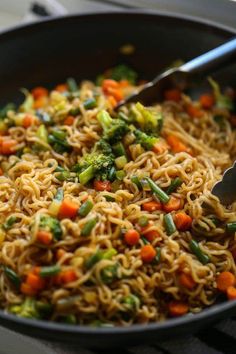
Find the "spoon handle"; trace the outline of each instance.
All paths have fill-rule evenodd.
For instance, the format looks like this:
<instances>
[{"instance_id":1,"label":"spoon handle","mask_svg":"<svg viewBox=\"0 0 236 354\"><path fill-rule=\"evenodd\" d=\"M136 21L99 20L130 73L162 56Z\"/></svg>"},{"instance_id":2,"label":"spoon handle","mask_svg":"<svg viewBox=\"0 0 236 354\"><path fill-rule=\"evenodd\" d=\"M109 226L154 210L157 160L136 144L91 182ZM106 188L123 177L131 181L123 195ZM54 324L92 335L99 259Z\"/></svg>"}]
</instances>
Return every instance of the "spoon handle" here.
<instances>
[{"instance_id":1,"label":"spoon handle","mask_svg":"<svg viewBox=\"0 0 236 354\"><path fill-rule=\"evenodd\" d=\"M213 49L193 59L179 67L179 70L183 72L191 73L195 73L210 69L214 66L221 62L222 62L230 57L231 55L236 53L236 38L233 38L233 39L220 46Z\"/></svg>"}]
</instances>

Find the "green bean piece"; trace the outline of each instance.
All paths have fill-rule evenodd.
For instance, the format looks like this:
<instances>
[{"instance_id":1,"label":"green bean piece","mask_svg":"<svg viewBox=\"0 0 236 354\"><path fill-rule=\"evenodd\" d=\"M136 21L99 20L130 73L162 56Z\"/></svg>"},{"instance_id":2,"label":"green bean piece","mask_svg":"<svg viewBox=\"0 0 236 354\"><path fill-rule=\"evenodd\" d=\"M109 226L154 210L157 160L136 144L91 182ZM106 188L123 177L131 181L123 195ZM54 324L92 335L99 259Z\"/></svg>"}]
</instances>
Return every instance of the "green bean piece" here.
<instances>
[{"instance_id":1,"label":"green bean piece","mask_svg":"<svg viewBox=\"0 0 236 354\"><path fill-rule=\"evenodd\" d=\"M98 220L96 219L98 218L93 218L86 222L81 231L81 236L88 236L92 233L91 232L96 225Z\"/></svg>"},{"instance_id":2,"label":"green bean piece","mask_svg":"<svg viewBox=\"0 0 236 354\"><path fill-rule=\"evenodd\" d=\"M157 195L159 199L162 203L167 203L169 201L170 197L155 183L151 178L147 177L146 179L153 193Z\"/></svg>"},{"instance_id":3,"label":"green bean piece","mask_svg":"<svg viewBox=\"0 0 236 354\"><path fill-rule=\"evenodd\" d=\"M191 251L194 253L201 263L205 265L206 264L210 262L210 260L209 256L202 251L197 241L193 240L191 240L189 246Z\"/></svg>"},{"instance_id":4,"label":"green bean piece","mask_svg":"<svg viewBox=\"0 0 236 354\"><path fill-rule=\"evenodd\" d=\"M139 226L143 227L147 226L149 222L148 218L144 215L143 215L139 218L138 222Z\"/></svg>"},{"instance_id":5,"label":"green bean piece","mask_svg":"<svg viewBox=\"0 0 236 354\"><path fill-rule=\"evenodd\" d=\"M62 321L65 323L70 324L76 324L77 322L76 316L73 314L69 314L67 315L62 317Z\"/></svg>"},{"instance_id":6,"label":"green bean piece","mask_svg":"<svg viewBox=\"0 0 236 354\"><path fill-rule=\"evenodd\" d=\"M230 222L226 224L226 230L229 232L236 232L236 221L234 222Z\"/></svg>"},{"instance_id":7,"label":"green bean piece","mask_svg":"<svg viewBox=\"0 0 236 354\"><path fill-rule=\"evenodd\" d=\"M87 199L89 200L87 200L83 203L79 209L78 214L83 217L87 216L92 209L94 205L91 200Z\"/></svg>"},{"instance_id":8,"label":"green bean piece","mask_svg":"<svg viewBox=\"0 0 236 354\"><path fill-rule=\"evenodd\" d=\"M11 218L10 216L2 226L4 230L9 230L17 221L17 217L13 216L11 216Z\"/></svg>"},{"instance_id":9,"label":"green bean piece","mask_svg":"<svg viewBox=\"0 0 236 354\"><path fill-rule=\"evenodd\" d=\"M63 140L66 138L66 132L59 129L54 129L52 132L52 134L56 139Z\"/></svg>"},{"instance_id":10,"label":"green bean piece","mask_svg":"<svg viewBox=\"0 0 236 354\"><path fill-rule=\"evenodd\" d=\"M53 308L52 304L46 302L40 301L36 301L36 308L42 317L46 317L51 315L53 310Z\"/></svg>"},{"instance_id":11,"label":"green bean piece","mask_svg":"<svg viewBox=\"0 0 236 354\"><path fill-rule=\"evenodd\" d=\"M42 111L38 111L36 114L39 118L42 123L46 125L51 125L53 124L53 120L51 116L46 112Z\"/></svg>"},{"instance_id":12,"label":"green bean piece","mask_svg":"<svg viewBox=\"0 0 236 354\"><path fill-rule=\"evenodd\" d=\"M111 258L117 254L117 253L116 249L112 248L109 249L105 251L103 251L102 255L102 259L113 259Z\"/></svg>"},{"instance_id":13,"label":"green bean piece","mask_svg":"<svg viewBox=\"0 0 236 354\"><path fill-rule=\"evenodd\" d=\"M172 179L170 186L167 188L166 193L169 194L170 194L176 191L177 189L183 182L179 177L176 177L173 181Z\"/></svg>"},{"instance_id":14,"label":"green bean piece","mask_svg":"<svg viewBox=\"0 0 236 354\"><path fill-rule=\"evenodd\" d=\"M6 276L16 288L19 288L21 283L21 280L19 276L10 268L6 266L4 266L4 273Z\"/></svg>"},{"instance_id":15,"label":"green bean piece","mask_svg":"<svg viewBox=\"0 0 236 354\"><path fill-rule=\"evenodd\" d=\"M71 108L71 111L70 109L69 114L73 115L74 117L77 116L80 112L80 108L78 107L73 107L75 108Z\"/></svg>"},{"instance_id":16,"label":"green bean piece","mask_svg":"<svg viewBox=\"0 0 236 354\"><path fill-rule=\"evenodd\" d=\"M84 185L91 180L94 176L94 170L93 166L89 166L89 167L84 170L84 171L79 174L79 180L82 185Z\"/></svg>"},{"instance_id":17,"label":"green bean piece","mask_svg":"<svg viewBox=\"0 0 236 354\"><path fill-rule=\"evenodd\" d=\"M64 192L62 188L58 188L57 192L54 198L54 200L61 201L63 200L64 196Z\"/></svg>"},{"instance_id":18,"label":"green bean piece","mask_svg":"<svg viewBox=\"0 0 236 354\"><path fill-rule=\"evenodd\" d=\"M135 176L135 175L131 177L132 184L133 182L138 188L140 191L142 189L142 185L140 181L137 176Z\"/></svg>"},{"instance_id":19,"label":"green bean piece","mask_svg":"<svg viewBox=\"0 0 236 354\"><path fill-rule=\"evenodd\" d=\"M154 263L157 264L161 263L160 262L161 256L161 248L160 247L156 247L156 255L154 259Z\"/></svg>"},{"instance_id":20,"label":"green bean piece","mask_svg":"<svg viewBox=\"0 0 236 354\"><path fill-rule=\"evenodd\" d=\"M90 269L98 262L102 259L102 252L103 251L99 250L92 255L85 261L85 265L86 269Z\"/></svg>"},{"instance_id":21,"label":"green bean piece","mask_svg":"<svg viewBox=\"0 0 236 354\"><path fill-rule=\"evenodd\" d=\"M83 105L86 110L88 109L92 109L96 107L97 104L95 98L91 98L87 99L86 101L84 101Z\"/></svg>"},{"instance_id":22,"label":"green bean piece","mask_svg":"<svg viewBox=\"0 0 236 354\"><path fill-rule=\"evenodd\" d=\"M70 92L74 92L78 91L78 87L76 82L74 78L68 78L67 80L67 84Z\"/></svg>"},{"instance_id":23,"label":"green bean piece","mask_svg":"<svg viewBox=\"0 0 236 354\"><path fill-rule=\"evenodd\" d=\"M141 236L142 242L143 240L144 245L147 245L151 243L143 236L142 238Z\"/></svg>"},{"instance_id":24,"label":"green bean piece","mask_svg":"<svg viewBox=\"0 0 236 354\"><path fill-rule=\"evenodd\" d=\"M169 214L164 215L164 220L165 226L167 233L167 235L171 235L176 231L176 227L173 220L171 213L167 213Z\"/></svg>"},{"instance_id":25,"label":"green bean piece","mask_svg":"<svg viewBox=\"0 0 236 354\"><path fill-rule=\"evenodd\" d=\"M58 165L55 170L55 172L62 172L66 171L64 168Z\"/></svg>"},{"instance_id":26,"label":"green bean piece","mask_svg":"<svg viewBox=\"0 0 236 354\"><path fill-rule=\"evenodd\" d=\"M41 267L41 269L39 275L42 277L48 277L53 276L59 273L61 270L60 266L56 264L56 265Z\"/></svg>"}]
</instances>

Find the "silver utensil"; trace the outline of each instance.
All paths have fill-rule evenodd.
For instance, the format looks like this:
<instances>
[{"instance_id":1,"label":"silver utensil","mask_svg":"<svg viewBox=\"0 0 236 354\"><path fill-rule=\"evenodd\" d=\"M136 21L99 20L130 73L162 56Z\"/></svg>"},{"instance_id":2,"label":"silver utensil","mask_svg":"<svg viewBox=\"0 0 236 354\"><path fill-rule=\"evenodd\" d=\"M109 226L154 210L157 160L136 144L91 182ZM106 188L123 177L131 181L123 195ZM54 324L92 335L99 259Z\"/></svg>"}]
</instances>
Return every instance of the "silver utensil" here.
<instances>
[{"instance_id":1,"label":"silver utensil","mask_svg":"<svg viewBox=\"0 0 236 354\"><path fill-rule=\"evenodd\" d=\"M186 88L193 78L192 75L198 73L206 72L227 59L235 53L236 53L236 37L226 43L184 64L177 68L170 69L160 74L151 81L144 85L140 91L136 92L123 101L121 101L117 108L127 103L140 101L147 104L163 99L162 95L164 91L170 87L178 87L182 89ZM218 197L222 203L226 205L231 203L236 200L236 161L233 166L226 170L221 181L215 184L211 192Z\"/></svg>"},{"instance_id":2,"label":"silver utensil","mask_svg":"<svg viewBox=\"0 0 236 354\"><path fill-rule=\"evenodd\" d=\"M145 104L149 104L163 99L163 91L171 87L178 87L183 90L193 81L193 75L197 74L204 73L213 69L217 65L223 62L227 59L229 59L232 55L236 53L236 38L235 38L218 47L213 49L208 52L203 54L176 68L169 69L164 72L160 74L151 81L146 84L139 90L134 93L119 103L116 108L118 108L127 103L140 101Z\"/></svg>"},{"instance_id":3,"label":"silver utensil","mask_svg":"<svg viewBox=\"0 0 236 354\"><path fill-rule=\"evenodd\" d=\"M228 169L225 171L221 181L217 182L214 186L212 190L212 193L217 196L220 200L222 204L227 205L228 205L236 201L236 161L235 161L233 166Z\"/></svg>"}]
</instances>

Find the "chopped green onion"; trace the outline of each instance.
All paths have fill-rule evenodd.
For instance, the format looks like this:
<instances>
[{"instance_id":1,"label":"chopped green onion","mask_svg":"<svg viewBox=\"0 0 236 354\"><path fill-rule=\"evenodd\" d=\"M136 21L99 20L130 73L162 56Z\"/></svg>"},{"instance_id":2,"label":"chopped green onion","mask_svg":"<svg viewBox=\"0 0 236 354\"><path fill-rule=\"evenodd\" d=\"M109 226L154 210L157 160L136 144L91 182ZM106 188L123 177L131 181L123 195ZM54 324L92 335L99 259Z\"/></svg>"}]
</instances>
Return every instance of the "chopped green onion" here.
<instances>
[{"instance_id":1,"label":"chopped green onion","mask_svg":"<svg viewBox=\"0 0 236 354\"><path fill-rule=\"evenodd\" d=\"M49 266L41 267L39 275L42 277L48 277L53 276L57 274L61 271L61 269L59 265L51 265L53 266Z\"/></svg>"},{"instance_id":2,"label":"chopped green onion","mask_svg":"<svg viewBox=\"0 0 236 354\"><path fill-rule=\"evenodd\" d=\"M4 273L11 282L16 288L20 288L19 287L21 283L21 280L19 276L10 268L6 266L4 266Z\"/></svg>"},{"instance_id":3,"label":"chopped green onion","mask_svg":"<svg viewBox=\"0 0 236 354\"><path fill-rule=\"evenodd\" d=\"M88 236L92 233L91 232L96 225L98 220L96 219L98 218L94 218L86 222L81 231L81 236Z\"/></svg>"},{"instance_id":4,"label":"chopped green onion","mask_svg":"<svg viewBox=\"0 0 236 354\"><path fill-rule=\"evenodd\" d=\"M102 252L103 251L99 250L97 252L92 255L85 261L85 265L86 269L90 269L98 262L102 259Z\"/></svg>"},{"instance_id":5,"label":"chopped green onion","mask_svg":"<svg viewBox=\"0 0 236 354\"><path fill-rule=\"evenodd\" d=\"M78 91L78 87L76 82L74 78L68 78L67 80L67 84L70 92L74 92Z\"/></svg>"},{"instance_id":6,"label":"chopped green onion","mask_svg":"<svg viewBox=\"0 0 236 354\"><path fill-rule=\"evenodd\" d=\"M144 191L150 191L151 189L149 184L147 180L145 179L141 179L140 184L141 182L142 188Z\"/></svg>"},{"instance_id":7,"label":"chopped green onion","mask_svg":"<svg viewBox=\"0 0 236 354\"><path fill-rule=\"evenodd\" d=\"M144 237L141 237L142 241L143 241L144 245L147 245L151 243Z\"/></svg>"},{"instance_id":8,"label":"chopped green onion","mask_svg":"<svg viewBox=\"0 0 236 354\"><path fill-rule=\"evenodd\" d=\"M132 184L133 182L138 188L140 191L142 189L142 185L140 181L137 176L135 176L135 175L131 177Z\"/></svg>"},{"instance_id":9,"label":"chopped green onion","mask_svg":"<svg viewBox=\"0 0 236 354\"><path fill-rule=\"evenodd\" d=\"M140 217L138 221L139 226L144 227L148 225L149 221L147 217L143 215L143 216Z\"/></svg>"},{"instance_id":10,"label":"chopped green onion","mask_svg":"<svg viewBox=\"0 0 236 354\"><path fill-rule=\"evenodd\" d=\"M115 159L115 162L116 166L119 170L123 169L126 164L127 164L127 160L126 156L122 155L124 156L120 156Z\"/></svg>"},{"instance_id":11,"label":"chopped green onion","mask_svg":"<svg viewBox=\"0 0 236 354\"><path fill-rule=\"evenodd\" d=\"M66 171L64 168L58 165L55 170L55 172L61 172ZM50 165L50 167L51 167L51 166Z\"/></svg>"},{"instance_id":12,"label":"chopped green onion","mask_svg":"<svg viewBox=\"0 0 236 354\"><path fill-rule=\"evenodd\" d=\"M70 177L70 171L65 170L63 171L59 174L55 177L60 181L65 181L69 179Z\"/></svg>"},{"instance_id":13,"label":"chopped green onion","mask_svg":"<svg viewBox=\"0 0 236 354\"><path fill-rule=\"evenodd\" d=\"M52 132L52 134L56 139L63 140L66 138L66 132L62 130L58 129L54 129Z\"/></svg>"},{"instance_id":14,"label":"chopped green onion","mask_svg":"<svg viewBox=\"0 0 236 354\"><path fill-rule=\"evenodd\" d=\"M94 205L91 200L87 199L89 200L87 200L83 203L79 209L78 214L83 217L87 216L88 214L92 209Z\"/></svg>"},{"instance_id":15,"label":"chopped green onion","mask_svg":"<svg viewBox=\"0 0 236 354\"><path fill-rule=\"evenodd\" d=\"M74 107L76 108L71 108L71 111L70 109L69 114L74 115L72 116L77 116L80 112L80 108L78 107Z\"/></svg>"},{"instance_id":16,"label":"chopped green onion","mask_svg":"<svg viewBox=\"0 0 236 354\"><path fill-rule=\"evenodd\" d=\"M126 306L129 311L133 312L137 312L140 306L140 299L136 296L132 294L131 294L124 297L121 302Z\"/></svg>"},{"instance_id":17,"label":"chopped green onion","mask_svg":"<svg viewBox=\"0 0 236 354\"><path fill-rule=\"evenodd\" d=\"M165 226L167 233L167 235L171 235L176 231L176 227L173 220L171 213L164 215L164 220Z\"/></svg>"},{"instance_id":18,"label":"chopped green onion","mask_svg":"<svg viewBox=\"0 0 236 354\"><path fill-rule=\"evenodd\" d=\"M118 119L120 119L126 122L130 122L130 118L125 114L123 112L119 112L118 115Z\"/></svg>"},{"instance_id":19,"label":"chopped green onion","mask_svg":"<svg viewBox=\"0 0 236 354\"><path fill-rule=\"evenodd\" d=\"M236 221L234 222L230 222L226 224L226 227L227 231L232 232L236 232Z\"/></svg>"},{"instance_id":20,"label":"chopped green onion","mask_svg":"<svg viewBox=\"0 0 236 354\"><path fill-rule=\"evenodd\" d=\"M116 171L116 178L120 181L122 181L126 175L124 171L122 170L118 171Z\"/></svg>"},{"instance_id":21,"label":"chopped green onion","mask_svg":"<svg viewBox=\"0 0 236 354\"><path fill-rule=\"evenodd\" d=\"M64 316L63 315L62 320L63 322L69 324L76 324L77 322L76 316L73 314L69 314Z\"/></svg>"},{"instance_id":22,"label":"chopped green onion","mask_svg":"<svg viewBox=\"0 0 236 354\"><path fill-rule=\"evenodd\" d=\"M159 199L162 203L167 203L169 201L170 197L158 186L157 185L151 178L147 177L146 179L153 193L157 195Z\"/></svg>"},{"instance_id":23,"label":"chopped green onion","mask_svg":"<svg viewBox=\"0 0 236 354\"><path fill-rule=\"evenodd\" d=\"M102 281L106 284L109 284L113 282L117 277L118 262L117 264L107 266L106 267L102 269L101 274Z\"/></svg>"},{"instance_id":24,"label":"chopped green onion","mask_svg":"<svg viewBox=\"0 0 236 354\"><path fill-rule=\"evenodd\" d=\"M168 194L170 194L176 191L178 187L182 184L182 180L178 177L175 178L175 179L171 181L171 183L167 189L166 192Z\"/></svg>"},{"instance_id":25,"label":"chopped green onion","mask_svg":"<svg viewBox=\"0 0 236 354\"><path fill-rule=\"evenodd\" d=\"M201 263L205 265L206 264L210 262L210 260L209 256L204 253L200 248L198 242L194 241L196 240L191 240L189 246L191 251L194 253Z\"/></svg>"},{"instance_id":26,"label":"chopped green onion","mask_svg":"<svg viewBox=\"0 0 236 354\"><path fill-rule=\"evenodd\" d=\"M91 109L95 108L97 104L95 98L90 98L86 100L83 104L85 109Z\"/></svg>"},{"instance_id":27,"label":"chopped green onion","mask_svg":"<svg viewBox=\"0 0 236 354\"><path fill-rule=\"evenodd\" d=\"M48 133L46 128L45 125L42 124L42 126L41 124L36 132L36 135L39 139L40 140L43 142L48 143Z\"/></svg>"},{"instance_id":28,"label":"chopped green onion","mask_svg":"<svg viewBox=\"0 0 236 354\"><path fill-rule=\"evenodd\" d=\"M115 200L115 198L109 195L104 195L104 196L106 200L106 201L110 202L114 202Z\"/></svg>"},{"instance_id":29,"label":"chopped green onion","mask_svg":"<svg viewBox=\"0 0 236 354\"><path fill-rule=\"evenodd\" d=\"M9 230L17 221L17 217L13 216L11 216L11 218L10 216L2 226L4 230Z\"/></svg>"},{"instance_id":30,"label":"chopped green onion","mask_svg":"<svg viewBox=\"0 0 236 354\"><path fill-rule=\"evenodd\" d=\"M115 155L115 156L119 157L120 156L125 156L126 154L126 152L124 146L121 142L120 142L116 143L116 144L112 146L112 149Z\"/></svg>"},{"instance_id":31,"label":"chopped green onion","mask_svg":"<svg viewBox=\"0 0 236 354\"><path fill-rule=\"evenodd\" d=\"M64 192L62 188L58 188L57 192L54 198L54 199L58 201L62 201L64 196Z\"/></svg>"}]
</instances>

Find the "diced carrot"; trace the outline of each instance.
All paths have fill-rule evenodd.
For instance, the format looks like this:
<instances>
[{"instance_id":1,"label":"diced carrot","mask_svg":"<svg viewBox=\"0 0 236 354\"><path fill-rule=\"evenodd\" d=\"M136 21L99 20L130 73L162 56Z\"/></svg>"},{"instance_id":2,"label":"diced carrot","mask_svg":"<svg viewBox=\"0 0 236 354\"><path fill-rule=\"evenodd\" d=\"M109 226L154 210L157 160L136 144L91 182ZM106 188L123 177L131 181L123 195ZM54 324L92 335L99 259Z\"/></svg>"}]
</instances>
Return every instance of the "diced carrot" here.
<instances>
[{"instance_id":1,"label":"diced carrot","mask_svg":"<svg viewBox=\"0 0 236 354\"><path fill-rule=\"evenodd\" d=\"M144 236L149 242L153 242L156 238L160 237L160 235L158 231L156 230L152 230L145 232Z\"/></svg>"},{"instance_id":2,"label":"diced carrot","mask_svg":"<svg viewBox=\"0 0 236 354\"><path fill-rule=\"evenodd\" d=\"M223 291L221 292L226 292L228 287L236 285L235 284L235 279L236 281L234 274L228 271L223 271L225 272L220 273L216 280L218 290Z\"/></svg>"},{"instance_id":3,"label":"diced carrot","mask_svg":"<svg viewBox=\"0 0 236 354\"><path fill-rule=\"evenodd\" d=\"M110 104L111 104L112 108L116 107L117 103L116 99L111 95L107 96L107 99Z\"/></svg>"},{"instance_id":4,"label":"diced carrot","mask_svg":"<svg viewBox=\"0 0 236 354\"><path fill-rule=\"evenodd\" d=\"M24 118L23 117L23 121L22 124L24 128L27 128L34 124L35 119L34 118L32 115L28 114L26 114Z\"/></svg>"},{"instance_id":5,"label":"diced carrot","mask_svg":"<svg viewBox=\"0 0 236 354\"><path fill-rule=\"evenodd\" d=\"M33 289L37 291L38 290L42 290L45 286L45 280L40 277L40 276L30 272L27 276L26 280L26 284L27 284Z\"/></svg>"},{"instance_id":6,"label":"diced carrot","mask_svg":"<svg viewBox=\"0 0 236 354\"><path fill-rule=\"evenodd\" d=\"M72 218L76 217L77 213L79 207L78 204L68 199L64 199L61 204L58 215L60 219L61 218Z\"/></svg>"},{"instance_id":7,"label":"diced carrot","mask_svg":"<svg viewBox=\"0 0 236 354\"><path fill-rule=\"evenodd\" d=\"M166 140L167 140L167 142L171 148L171 149L174 153L183 152L189 152L190 150L184 143L179 140L179 138L173 135L169 135Z\"/></svg>"},{"instance_id":8,"label":"diced carrot","mask_svg":"<svg viewBox=\"0 0 236 354\"><path fill-rule=\"evenodd\" d=\"M146 211L152 212L158 210L162 210L162 206L161 202L155 201L149 201L151 202L146 202L142 204L142 209Z\"/></svg>"},{"instance_id":9,"label":"diced carrot","mask_svg":"<svg viewBox=\"0 0 236 354\"><path fill-rule=\"evenodd\" d=\"M36 295L37 291L38 290L33 289L30 285L24 282L22 283L21 284L20 289L23 294L28 296L32 296Z\"/></svg>"},{"instance_id":10,"label":"diced carrot","mask_svg":"<svg viewBox=\"0 0 236 354\"><path fill-rule=\"evenodd\" d=\"M68 86L65 82L64 84L60 84L55 87L55 90L61 93L66 92L64 91L68 91Z\"/></svg>"},{"instance_id":11,"label":"diced carrot","mask_svg":"<svg viewBox=\"0 0 236 354\"><path fill-rule=\"evenodd\" d=\"M34 102L34 109L39 109L43 107L47 104L48 100L46 96L42 96L40 97L36 100Z\"/></svg>"},{"instance_id":12,"label":"diced carrot","mask_svg":"<svg viewBox=\"0 0 236 354\"><path fill-rule=\"evenodd\" d=\"M160 140L155 144L153 145L152 150L154 152L158 154L161 154L168 150L168 146L164 140Z\"/></svg>"},{"instance_id":13,"label":"diced carrot","mask_svg":"<svg viewBox=\"0 0 236 354\"><path fill-rule=\"evenodd\" d=\"M46 88L42 87L36 87L31 91L34 98L36 100L41 97L46 96L48 96L48 90Z\"/></svg>"},{"instance_id":14,"label":"diced carrot","mask_svg":"<svg viewBox=\"0 0 236 354\"><path fill-rule=\"evenodd\" d=\"M56 252L56 259L59 260L66 254L66 251L64 249L60 248L61 249L57 249Z\"/></svg>"},{"instance_id":15,"label":"diced carrot","mask_svg":"<svg viewBox=\"0 0 236 354\"><path fill-rule=\"evenodd\" d=\"M127 80L124 79L119 81L119 85L121 88L125 88L130 86L130 82Z\"/></svg>"},{"instance_id":16,"label":"diced carrot","mask_svg":"<svg viewBox=\"0 0 236 354\"><path fill-rule=\"evenodd\" d=\"M144 263L148 263L152 262L156 255L156 251L152 245L144 245L141 249L140 255L142 260Z\"/></svg>"},{"instance_id":17,"label":"diced carrot","mask_svg":"<svg viewBox=\"0 0 236 354\"><path fill-rule=\"evenodd\" d=\"M165 100L173 101L178 102L181 100L181 91L178 89L169 89L164 92L164 96Z\"/></svg>"},{"instance_id":18,"label":"diced carrot","mask_svg":"<svg viewBox=\"0 0 236 354\"><path fill-rule=\"evenodd\" d=\"M76 272L72 269L70 270L66 270L61 272L59 276L60 277L60 281L62 284L66 284L70 282L72 282L78 279Z\"/></svg>"},{"instance_id":19,"label":"diced carrot","mask_svg":"<svg viewBox=\"0 0 236 354\"><path fill-rule=\"evenodd\" d=\"M189 305L183 302L177 301L173 301L169 303L169 312L171 316L181 316L187 313L189 309Z\"/></svg>"},{"instance_id":20,"label":"diced carrot","mask_svg":"<svg viewBox=\"0 0 236 354\"><path fill-rule=\"evenodd\" d=\"M4 173L1 167L0 169L0 175L1 177Z\"/></svg>"},{"instance_id":21,"label":"diced carrot","mask_svg":"<svg viewBox=\"0 0 236 354\"><path fill-rule=\"evenodd\" d=\"M51 244L52 240L53 240L53 236L51 232L46 231L42 230L39 230L37 233L36 237L39 242L45 245L47 245Z\"/></svg>"},{"instance_id":22,"label":"diced carrot","mask_svg":"<svg viewBox=\"0 0 236 354\"><path fill-rule=\"evenodd\" d=\"M37 266L36 266L32 268L31 272L34 274L39 275L41 271L41 267Z\"/></svg>"},{"instance_id":23,"label":"diced carrot","mask_svg":"<svg viewBox=\"0 0 236 354\"><path fill-rule=\"evenodd\" d=\"M227 288L227 296L229 300L236 300L236 288L233 286L231 286Z\"/></svg>"},{"instance_id":24,"label":"diced carrot","mask_svg":"<svg viewBox=\"0 0 236 354\"><path fill-rule=\"evenodd\" d=\"M64 121L64 125L70 126L73 125L75 118L74 116L70 115L66 117Z\"/></svg>"},{"instance_id":25,"label":"diced carrot","mask_svg":"<svg viewBox=\"0 0 236 354\"><path fill-rule=\"evenodd\" d=\"M131 229L127 231L124 236L125 241L127 244L132 246L137 244L138 243L140 238L140 234L134 229Z\"/></svg>"},{"instance_id":26,"label":"diced carrot","mask_svg":"<svg viewBox=\"0 0 236 354\"><path fill-rule=\"evenodd\" d=\"M114 97L117 102L121 101L124 97L123 92L122 93L121 89L117 88L111 88L113 87L109 88L107 91L107 95L108 94Z\"/></svg>"},{"instance_id":27,"label":"diced carrot","mask_svg":"<svg viewBox=\"0 0 236 354\"><path fill-rule=\"evenodd\" d=\"M95 190L98 191L111 191L111 182L109 181L105 181L95 180L93 184Z\"/></svg>"},{"instance_id":28,"label":"diced carrot","mask_svg":"<svg viewBox=\"0 0 236 354\"><path fill-rule=\"evenodd\" d=\"M191 104L189 104L188 106L187 104L186 110L189 116L193 118L201 118L203 114L203 111L199 108Z\"/></svg>"},{"instance_id":29,"label":"diced carrot","mask_svg":"<svg viewBox=\"0 0 236 354\"><path fill-rule=\"evenodd\" d=\"M182 206L182 200L179 198L178 198L171 196L168 202L167 203L162 205L163 209L168 213L172 211L174 211L179 210Z\"/></svg>"},{"instance_id":30,"label":"diced carrot","mask_svg":"<svg viewBox=\"0 0 236 354\"><path fill-rule=\"evenodd\" d=\"M213 104L214 106L215 101L214 96L211 94L203 94L205 95L201 95L199 100L201 104L201 105L204 109L208 109L212 108Z\"/></svg>"},{"instance_id":31,"label":"diced carrot","mask_svg":"<svg viewBox=\"0 0 236 354\"><path fill-rule=\"evenodd\" d=\"M3 155L9 155L14 153L15 152L15 148L17 144L17 141L14 139L5 139L7 140L3 140L1 144L0 150Z\"/></svg>"},{"instance_id":32,"label":"diced carrot","mask_svg":"<svg viewBox=\"0 0 236 354\"><path fill-rule=\"evenodd\" d=\"M184 212L180 212L175 214L174 221L177 229L181 231L185 231L191 228L192 222L192 218Z\"/></svg>"},{"instance_id":33,"label":"diced carrot","mask_svg":"<svg viewBox=\"0 0 236 354\"><path fill-rule=\"evenodd\" d=\"M108 92L110 88L114 88L115 89L119 88L119 83L117 81L110 79L105 79L104 81L103 79L102 85L102 89L104 93L108 94L110 92Z\"/></svg>"},{"instance_id":34,"label":"diced carrot","mask_svg":"<svg viewBox=\"0 0 236 354\"><path fill-rule=\"evenodd\" d=\"M182 286L190 290L194 288L196 284L196 282L195 282L190 274L182 273L181 273L179 277L179 281Z\"/></svg>"}]
</instances>

